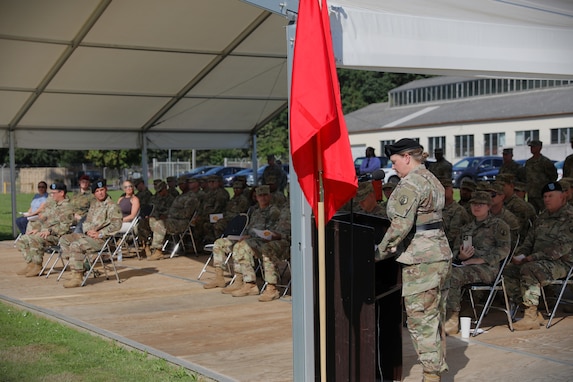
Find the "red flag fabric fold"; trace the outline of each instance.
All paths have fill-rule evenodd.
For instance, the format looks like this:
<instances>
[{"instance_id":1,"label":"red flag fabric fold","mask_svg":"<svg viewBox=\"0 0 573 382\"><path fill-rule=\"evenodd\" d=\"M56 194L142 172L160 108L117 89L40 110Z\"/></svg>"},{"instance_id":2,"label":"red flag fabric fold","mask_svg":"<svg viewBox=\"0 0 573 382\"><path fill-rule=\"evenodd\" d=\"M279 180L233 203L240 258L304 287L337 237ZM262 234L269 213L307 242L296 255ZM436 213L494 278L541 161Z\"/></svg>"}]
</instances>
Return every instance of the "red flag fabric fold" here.
<instances>
[{"instance_id":1,"label":"red flag fabric fold","mask_svg":"<svg viewBox=\"0 0 573 382\"><path fill-rule=\"evenodd\" d=\"M329 221L336 211L356 194L357 182L347 130L341 107L340 92L333 53L327 2L322 0L322 10L317 0L300 0L296 31L291 85L290 118L291 161L296 172L302 191L317 217L318 213L317 208L319 200L319 174L322 170L325 213L325 221Z\"/></svg>"}]
</instances>

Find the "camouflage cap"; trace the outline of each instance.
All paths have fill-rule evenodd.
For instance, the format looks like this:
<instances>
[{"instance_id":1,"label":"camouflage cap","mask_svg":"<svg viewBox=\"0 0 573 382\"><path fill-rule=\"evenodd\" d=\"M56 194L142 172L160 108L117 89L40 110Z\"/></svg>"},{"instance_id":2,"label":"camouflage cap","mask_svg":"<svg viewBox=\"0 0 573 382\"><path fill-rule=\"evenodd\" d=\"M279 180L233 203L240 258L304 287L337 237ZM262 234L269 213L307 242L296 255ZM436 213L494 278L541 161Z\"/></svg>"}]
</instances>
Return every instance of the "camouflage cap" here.
<instances>
[{"instance_id":1,"label":"camouflage cap","mask_svg":"<svg viewBox=\"0 0 573 382\"><path fill-rule=\"evenodd\" d=\"M161 181L161 182L155 185L155 188L156 192L159 192L167 188L167 184L163 181Z\"/></svg>"},{"instance_id":2,"label":"camouflage cap","mask_svg":"<svg viewBox=\"0 0 573 382\"><path fill-rule=\"evenodd\" d=\"M247 182L247 177L244 175L238 175L238 176L233 177L234 181L242 181L246 186Z\"/></svg>"},{"instance_id":3,"label":"camouflage cap","mask_svg":"<svg viewBox=\"0 0 573 382\"><path fill-rule=\"evenodd\" d=\"M153 181L153 185L155 186L162 182L162 179L154 179Z\"/></svg>"},{"instance_id":4,"label":"camouflage cap","mask_svg":"<svg viewBox=\"0 0 573 382\"><path fill-rule=\"evenodd\" d=\"M495 181L497 182L490 183L490 185L489 190L497 193L498 194L503 194L504 192L503 188L504 184L501 182Z\"/></svg>"},{"instance_id":5,"label":"camouflage cap","mask_svg":"<svg viewBox=\"0 0 573 382\"><path fill-rule=\"evenodd\" d=\"M513 148L504 148L502 152L502 154L511 154L512 156L513 152Z\"/></svg>"},{"instance_id":6,"label":"camouflage cap","mask_svg":"<svg viewBox=\"0 0 573 382\"><path fill-rule=\"evenodd\" d=\"M563 191L567 191L571 188L571 184L570 182L563 179L562 179L557 182L562 186Z\"/></svg>"},{"instance_id":7,"label":"camouflage cap","mask_svg":"<svg viewBox=\"0 0 573 382\"><path fill-rule=\"evenodd\" d=\"M477 186L475 182L473 180L466 178L467 179L463 179L460 185L460 188L464 188L469 190L471 191L475 191Z\"/></svg>"},{"instance_id":8,"label":"camouflage cap","mask_svg":"<svg viewBox=\"0 0 573 382\"><path fill-rule=\"evenodd\" d=\"M177 180L178 179L174 176L168 176L166 179L166 181L167 183L172 182L176 182Z\"/></svg>"},{"instance_id":9,"label":"camouflage cap","mask_svg":"<svg viewBox=\"0 0 573 382\"><path fill-rule=\"evenodd\" d=\"M189 177L187 180L187 183L199 183L199 180L198 179L193 177Z\"/></svg>"},{"instance_id":10,"label":"camouflage cap","mask_svg":"<svg viewBox=\"0 0 573 382\"><path fill-rule=\"evenodd\" d=\"M475 191L489 191L490 187L490 183L486 181L479 181L481 182L477 182L476 186Z\"/></svg>"},{"instance_id":11,"label":"camouflage cap","mask_svg":"<svg viewBox=\"0 0 573 382\"><path fill-rule=\"evenodd\" d=\"M490 193L485 191L477 191L472 193L472 196L469 202L471 204L484 204L491 205L492 203L492 199Z\"/></svg>"},{"instance_id":12,"label":"camouflage cap","mask_svg":"<svg viewBox=\"0 0 573 382\"><path fill-rule=\"evenodd\" d=\"M277 180L275 175L267 175L269 176L265 177L265 183L268 184L276 184Z\"/></svg>"},{"instance_id":13,"label":"camouflage cap","mask_svg":"<svg viewBox=\"0 0 573 382\"><path fill-rule=\"evenodd\" d=\"M515 176L512 174L508 173L504 173L502 174L498 174L496 177L496 182L499 182L505 184L514 184L515 180Z\"/></svg>"},{"instance_id":14,"label":"camouflage cap","mask_svg":"<svg viewBox=\"0 0 573 382\"><path fill-rule=\"evenodd\" d=\"M257 196L261 195L265 195L270 194L270 190L269 186L265 185L261 185L256 188L256 194Z\"/></svg>"},{"instance_id":15,"label":"camouflage cap","mask_svg":"<svg viewBox=\"0 0 573 382\"><path fill-rule=\"evenodd\" d=\"M539 140L531 140L528 144L528 146L542 146L543 144L543 142Z\"/></svg>"},{"instance_id":16,"label":"camouflage cap","mask_svg":"<svg viewBox=\"0 0 573 382\"><path fill-rule=\"evenodd\" d=\"M515 181L514 184L514 189L517 191L525 192L527 191L526 184L523 182L519 181Z\"/></svg>"},{"instance_id":17,"label":"camouflage cap","mask_svg":"<svg viewBox=\"0 0 573 382\"><path fill-rule=\"evenodd\" d=\"M177 180L178 184L182 184L187 182L188 180L188 176L186 175L182 175L180 176L179 176Z\"/></svg>"},{"instance_id":18,"label":"camouflage cap","mask_svg":"<svg viewBox=\"0 0 573 382\"><path fill-rule=\"evenodd\" d=\"M241 189L245 188L245 183L243 181L239 180L235 180L232 185L234 189L240 188Z\"/></svg>"},{"instance_id":19,"label":"camouflage cap","mask_svg":"<svg viewBox=\"0 0 573 382\"><path fill-rule=\"evenodd\" d=\"M440 183L441 183L444 188L449 187L453 187L453 183L451 179L449 178L439 178Z\"/></svg>"},{"instance_id":20,"label":"camouflage cap","mask_svg":"<svg viewBox=\"0 0 573 382\"><path fill-rule=\"evenodd\" d=\"M132 181L132 182L134 186L135 187L136 187L140 184L143 183L143 179L141 178L137 178Z\"/></svg>"},{"instance_id":21,"label":"camouflage cap","mask_svg":"<svg viewBox=\"0 0 573 382\"><path fill-rule=\"evenodd\" d=\"M374 189L371 182L367 181L368 182L360 182L358 188L355 198L357 202L360 202L366 199L370 194L374 192Z\"/></svg>"},{"instance_id":22,"label":"camouflage cap","mask_svg":"<svg viewBox=\"0 0 573 382\"><path fill-rule=\"evenodd\" d=\"M222 176L218 175L211 175L208 177L208 181L218 182L222 182L223 180Z\"/></svg>"}]
</instances>

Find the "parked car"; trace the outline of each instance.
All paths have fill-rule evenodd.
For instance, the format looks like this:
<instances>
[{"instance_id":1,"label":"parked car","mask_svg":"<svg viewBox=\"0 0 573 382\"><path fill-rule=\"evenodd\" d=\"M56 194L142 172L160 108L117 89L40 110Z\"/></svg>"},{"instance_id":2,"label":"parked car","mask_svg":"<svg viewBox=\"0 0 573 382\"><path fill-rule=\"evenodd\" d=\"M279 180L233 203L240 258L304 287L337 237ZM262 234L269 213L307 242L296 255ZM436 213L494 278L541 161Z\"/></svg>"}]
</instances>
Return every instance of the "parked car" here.
<instances>
[{"instance_id":1,"label":"parked car","mask_svg":"<svg viewBox=\"0 0 573 382\"><path fill-rule=\"evenodd\" d=\"M192 177L200 179L208 176L214 175L218 175L223 177L223 184L227 187L231 185L232 179L235 175L235 174L240 171L245 169L241 167L229 166L228 167L222 166L217 166L213 168L202 174L196 175Z\"/></svg>"},{"instance_id":2,"label":"parked car","mask_svg":"<svg viewBox=\"0 0 573 382\"><path fill-rule=\"evenodd\" d=\"M499 168L495 168L488 171L482 172L476 177L476 181L487 181L491 182L495 180L499 172ZM557 180L561 179L563 175L563 167L564 161L559 162L552 160L557 170L558 175ZM521 160L515 160L521 166L525 166L526 158Z\"/></svg>"},{"instance_id":3,"label":"parked car","mask_svg":"<svg viewBox=\"0 0 573 382\"><path fill-rule=\"evenodd\" d=\"M459 188L461 181L466 178L474 181L478 181L478 178L485 173L491 173L499 170L503 163L502 157L494 156L480 156L478 157L468 157L461 160L454 164L452 171L452 180L454 187Z\"/></svg>"},{"instance_id":4,"label":"parked car","mask_svg":"<svg viewBox=\"0 0 573 382\"><path fill-rule=\"evenodd\" d=\"M194 177L194 176L203 174L212 169L218 166L211 165L207 165L205 166L201 166L184 173L183 173L179 175L185 175L189 177Z\"/></svg>"},{"instance_id":5,"label":"parked car","mask_svg":"<svg viewBox=\"0 0 573 382\"><path fill-rule=\"evenodd\" d=\"M357 175L359 175L359 170L361 165L363 161L367 159L367 157L358 157L354 160L354 164L355 170ZM377 158L379 159L381 164L381 168L382 168L386 167L389 161L388 157L382 156L378 156Z\"/></svg>"},{"instance_id":6,"label":"parked car","mask_svg":"<svg viewBox=\"0 0 573 382\"><path fill-rule=\"evenodd\" d=\"M238 172L233 175L233 181L239 176L245 176L246 178L246 182L248 187L252 187L254 184L254 180L253 169L251 168L247 168Z\"/></svg>"}]
</instances>

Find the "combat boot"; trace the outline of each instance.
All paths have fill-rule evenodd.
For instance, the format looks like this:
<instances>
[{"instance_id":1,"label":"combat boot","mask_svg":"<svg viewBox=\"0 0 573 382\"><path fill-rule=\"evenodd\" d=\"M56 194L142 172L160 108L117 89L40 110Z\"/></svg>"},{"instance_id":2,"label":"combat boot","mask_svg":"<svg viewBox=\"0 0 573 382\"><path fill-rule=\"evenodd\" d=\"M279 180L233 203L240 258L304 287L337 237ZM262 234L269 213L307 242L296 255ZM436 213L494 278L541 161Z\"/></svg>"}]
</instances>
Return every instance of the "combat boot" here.
<instances>
[{"instance_id":1,"label":"combat boot","mask_svg":"<svg viewBox=\"0 0 573 382\"><path fill-rule=\"evenodd\" d=\"M162 253L161 249L156 249L152 255L148 257L147 258L148 261L162 260L164 258L163 251Z\"/></svg>"},{"instance_id":2,"label":"combat boot","mask_svg":"<svg viewBox=\"0 0 573 382\"><path fill-rule=\"evenodd\" d=\"M263 293L259 296L258 301L261 302L269 302L277 299L281 296L280 295L274 284L268 284Z\"/></svg>"},{"instance_id":3,"label":"combat boot","mask_svg":"<svg viewBox=\"0 0 573 382\"><path fill-rule=\"evenodd\" d=\"M244 283L243 287L240 289L233 292L232 291L232 296L235 297L253 296L259 294L259 290L255 282L249 282L248 283Z\"/></svg>"},{"instance_id":4,"label":"combat boot","mask_svg":"<svg viewBox=\"0 0 573 382\"><path fill-rule=\"evenodd\" d=\"M83 281L83 271L80 271L72 270L71 278L63 284L64 288L71 288L80 287Z\"/></svg>"},{"instance_id":5,"label":"combat boot","mask_svg":"<svg viewBox=\"0 0 573 382\"><path fill-rule=\"evenodd\" d=\"M231 294L236 291L241 289L243 286L243 275L238 273L236 273L234 282L221 290L222 295L223 294Z\"/></svg>"},{"instance_id":6,"label":"combat boot","mask_svg":"<svg viewBox=\"0 0 573 382\"><path fill-rule=\"evenodd\" d=\"M226 286L226 282L223 275L223 269L222 269L218 267L215 270L215 278L209 283L203 285L204 289L223 288Z\"/></svg>"},{"instance_id":7,"label":"combat boot","mask_svg":"<svg viewBox=\"0 0 573 382\"><path fill-rule=\"evenodd\" d=\"M149 246L149 244L145 243L143 245L143 249L145 254L147 258L151 257L151 250Z\"/></svg>"},{"instance_id":8,"label":"combat boot","mask_svg":"<svg viewBox=\"0 0 573 382\"><path fill-rule=\"evenodd\" d=\"M29 270L25 275L25 277L32 277L39 276L39 274L42 269L42 265L40 264L31 263L32 265Z\"/></svg>"},{"instance_id":9,"label":"combat boot","mask_svg":"<svg viewBox=\"0 0 573 382\"><path fill-rule=\"evenodd\" d=\"M31 263L27 263L27 265L23 268L17 272L15 273L18 275L26 275L32 266L34 264L30 262Z\"/></svg>"},{"instance_id":10,"label":"combat boot","mask_svg":"<svg viewBox=\"0 0 573 382\"><path fill-rule=\"evenodd\" d=\"M446 315L450 318L445 322L444 327L447 336L448 335L453 335L458 333L459 331L459 312L455 311L453 311Z\"/></svg>"},{"instance_id":11,"label":"combat boot","mask_svg":"<svg viewBox=\"0 0 573 382\"><path fill-rule=\"evenodd\" d=\"M428 372L424 372L423 375L423 382L440 382L441 380L441 376L438 374Z\"/></svg>"},{"instance_id":12,"label":"combat boot","mask_svg":"<svg viewBox=\"0 0 573 382\"><path fill-rule=\"evenodd\" d=\"M513 325L514 330L519 331L530 330L534 330L539 329L539 323L537 315L537 306L531 306L526 308L523 318L515 323Z\"/></svg>"},{"instance_id":13,"label":"combat boot","mask_svg":"<svg viewBox=\"0 0 573 382\"><path fill-rule=\"evenodd\" d=\"M545 320L542 314L538 311L537 314L537 319L540 326L544 326L545 324Z\"/></svg>"}]
</instances>

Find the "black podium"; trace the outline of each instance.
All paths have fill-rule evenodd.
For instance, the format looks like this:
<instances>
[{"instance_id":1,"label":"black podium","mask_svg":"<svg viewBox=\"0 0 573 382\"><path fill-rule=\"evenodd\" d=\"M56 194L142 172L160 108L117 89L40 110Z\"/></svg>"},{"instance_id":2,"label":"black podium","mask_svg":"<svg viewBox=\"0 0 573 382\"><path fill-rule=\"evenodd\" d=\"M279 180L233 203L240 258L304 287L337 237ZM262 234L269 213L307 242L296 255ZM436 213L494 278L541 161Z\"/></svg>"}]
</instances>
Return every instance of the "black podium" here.
<instances>
[{"instance_id":1,"label":"black podium","mask_svg":"<svg viewBox=\"0 0 573 382\"><path fill-rule=\"evenodd\" d=\"M326 359L327 377L329 381L400 381L402 372L402 308L400 266L393 258L381 261L374 261L375 243L380 242L390 223L387 219L374 216L354 213L335 216L327 225L326 230L326 338L327 346ZM318 330L316 335L316 370L320 370L320 360ZM315 316L318 329L318 305ZM318 289L316 285L315 290L317 296Z\"/></svg>"}]
</instances>

